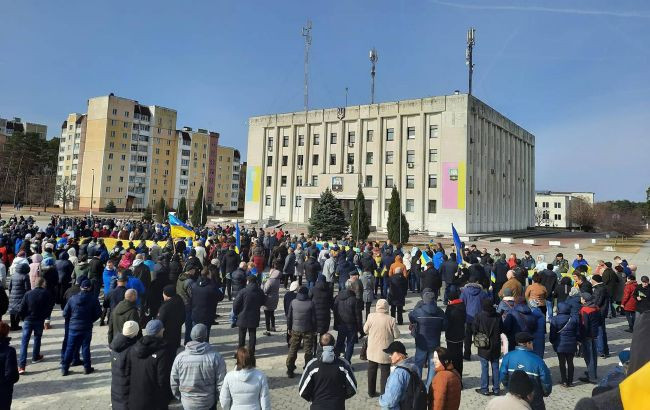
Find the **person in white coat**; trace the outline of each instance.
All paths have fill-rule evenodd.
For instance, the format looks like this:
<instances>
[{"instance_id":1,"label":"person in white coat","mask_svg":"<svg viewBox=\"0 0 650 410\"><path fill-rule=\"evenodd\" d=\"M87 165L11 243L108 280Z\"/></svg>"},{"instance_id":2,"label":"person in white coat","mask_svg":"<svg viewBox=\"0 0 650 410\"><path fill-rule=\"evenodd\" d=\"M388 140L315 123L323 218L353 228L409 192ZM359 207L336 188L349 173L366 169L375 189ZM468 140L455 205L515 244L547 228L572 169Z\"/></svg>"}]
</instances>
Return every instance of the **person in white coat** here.
<instances>
[{"instance_id":1,"label":"person in white coat","mask_svg":"<svg viewBox=\"0 0 650 410\"><path fill-rule=\"evenodd\" d=\"M271 410L271 401L267 377L262 371L255 369L255 359L246 347L239 347L236 353L236 369L227 373L224 380L220 394L219 402L224 410Z\"/></svg>"}]
</instances>

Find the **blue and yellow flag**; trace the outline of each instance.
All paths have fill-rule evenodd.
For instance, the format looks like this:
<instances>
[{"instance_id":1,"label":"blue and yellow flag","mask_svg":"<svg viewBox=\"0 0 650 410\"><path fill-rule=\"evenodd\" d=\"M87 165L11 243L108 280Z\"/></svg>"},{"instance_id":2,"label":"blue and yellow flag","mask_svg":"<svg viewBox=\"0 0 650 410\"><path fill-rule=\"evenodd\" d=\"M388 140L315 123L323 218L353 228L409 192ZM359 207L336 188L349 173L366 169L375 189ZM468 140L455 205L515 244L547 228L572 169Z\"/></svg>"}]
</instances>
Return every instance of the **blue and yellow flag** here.
<instances>
[{"instance_id":1,"label":"blue and yellow flag","mask_svg":"<svg viewBox=\"0 0 650 410\"><path fill-rule=\"evenodd\" d=\"M191 227L182 222L180 219L173 214L169 213L168 220L170 225L170 229L171 237L175 239L178 238L195 238L195 235Z\"/></svg>"},{"instance_id":2,"label":"blue and yellow flag","mask_svg":"<svg viewBox=\"0 0 650 410\"><path fill-rule=\"evenodd\" d=\"M426 252L422 251L420 256L421 266L426 266L429 262L433 262L431 258Z\"/></svg>"},{"instance_id":3,"label":"blue and yellow flag","mask_svg":"<svg viewBox=\"0 0 650 410\"><path fill-rule=\"evenodd\" d=\"M452 222L452 234L454 243L456 250L456 255L457 263L459 266L463 264L462 245L458 234Z\"/></svg>"},{"instance_id":4,"label":"blue and yellow flag","mask_svg":"<svg viewBox=\"0 0 650 410\"><path fill-rule=\"evenodd\" d=\"M236 253L239 254L241 246L241 241L240 234L241 236L239 224L237 220L235 230L235 238L236 242L235 249Z\"/></svg>"},{"instance_id":5,"label":"blue and yellow flag","mask_svg":"<svg viewBox=\"0 0 650 410\"><path fill-rule=\"evenodd\" d=\"M492 283L496 283L496 276L494 272L491 272L491 274L490 278Z\"/></svg>"}]
</instances>

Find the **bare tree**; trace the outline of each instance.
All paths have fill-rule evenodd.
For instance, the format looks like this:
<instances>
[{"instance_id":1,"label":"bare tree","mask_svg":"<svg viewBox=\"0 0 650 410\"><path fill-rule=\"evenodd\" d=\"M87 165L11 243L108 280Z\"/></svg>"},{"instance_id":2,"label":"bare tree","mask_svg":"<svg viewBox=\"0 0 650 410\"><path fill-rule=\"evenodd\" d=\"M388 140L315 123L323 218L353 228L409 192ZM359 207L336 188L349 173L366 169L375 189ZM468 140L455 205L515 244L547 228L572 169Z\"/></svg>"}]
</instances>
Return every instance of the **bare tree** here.
<instances>
[{"instance_id":1,"label":"bare tree","mask_svg":"<svg viewBox=\"0 0 650 410\"><path fill-rule=\"evenodd\" d=\"M570 206L568 215L569 227L576 226L583 230L588 231L593 230L597 220L597 213L594 205L579 197L571 197Z\"/></svg>"},{"instance_id":2,"label":"bare tree","mask_svg":"<svg viewBox=\"0 0 650 410\"><path fill-rule=\"evenodd\" d=\"M63 180L59 180L56 187L55 192L55 199L62 202L63 215L66 211L67 204L73 201L75 195L74 188L71 184L68 178L64 178Z\"/></svg>"}]
</instances>

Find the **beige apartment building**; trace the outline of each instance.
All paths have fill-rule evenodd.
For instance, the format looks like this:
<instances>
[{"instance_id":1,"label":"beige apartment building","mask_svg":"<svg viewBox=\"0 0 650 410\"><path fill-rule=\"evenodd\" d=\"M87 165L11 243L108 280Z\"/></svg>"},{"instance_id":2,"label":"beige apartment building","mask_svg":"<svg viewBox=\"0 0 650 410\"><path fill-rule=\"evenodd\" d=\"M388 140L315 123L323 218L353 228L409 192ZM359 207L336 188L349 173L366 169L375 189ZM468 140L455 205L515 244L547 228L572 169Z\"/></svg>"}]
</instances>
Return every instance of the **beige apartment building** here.
<instances>
[{"instance_id":1,"label":"beige apartment building","mask_svg":"<svg viewBox=\"0 0 650 410\"><path fill-rule=\"evenodd\" d=\"M75 199L72 205L82 210L102 210L112 200L119 210L143 209L147 206L152 206L163 197L170 207L176 207L181 197L185 197L190 205L194 201L202 184L211 184L210 171L214 175L219 134L201 129L195 132L186 127L183 131L177 130L177 114L175 110L155 105L142 105L138 101L111 95L88 99L87 114L70 114L62 127L62 141L57 174L59 183L67 178L75 185ZM206 202L213 203L216 190L214 185L206 188Z\"/></svg>"},{"instance_id":2,"label":"beige apartment building","mask_svg":"<svg viewBox=\"0 0 650 410\"><path fill-rule=\"evenodd\" d=\"M241 172L241 159L239 150L231 147L219 146L217 152L216 189L214 208L218 213L230 213L237 212L239 207L240 174Z\"/></svg>"},{"instance_id":3,"label":"beige apartment building","mask_svg":"<svg viewBox=\"0 0 650 410\"><path fill-rule=\"evenodd\" d=\"M307 224L315 203L326 188L330 188L350 216L359 186L363 189L372 226L382 231L386 226L391 189L394 185L400 192L402 209L413 231L448 233L453 223L460 233L481 233L524 229L534 225L534 136L475 97L463 93L394 102L316 110L251 117L249 123L245 216L246 220L263 220L268 218Z\"/></svg>"},{"instance_id":4,"label":"beige apartment building","mask_svg":"<svg viewBox=\"0 0 650 410\"><path fill-rule=\"evenodd\" d=\"M537 191L535 197L535 222L536 226L545 227L570 228L578 225L571 222L571 209L576 200L582 200L590 204L594 204L594 193L590 192L565 192L543 191Z\"/></svg>"}]
</instances>

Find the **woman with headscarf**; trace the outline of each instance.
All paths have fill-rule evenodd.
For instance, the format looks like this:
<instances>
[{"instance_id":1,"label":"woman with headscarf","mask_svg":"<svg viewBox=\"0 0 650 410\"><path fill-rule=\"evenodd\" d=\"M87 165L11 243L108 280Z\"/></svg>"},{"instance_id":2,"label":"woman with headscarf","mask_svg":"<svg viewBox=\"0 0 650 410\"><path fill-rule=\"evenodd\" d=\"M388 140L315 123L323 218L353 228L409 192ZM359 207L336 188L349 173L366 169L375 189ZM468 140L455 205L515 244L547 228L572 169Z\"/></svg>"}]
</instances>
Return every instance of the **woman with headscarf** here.
<instances>
[{"instance_id":1,"label":"woman with headscarf","mask_svg":"<svg viewBox=\"0 0 650 410\"><path fill-rule=\"evenodd\" d=\"M70 247L67 251L68 255L68 259L72 264L75 268L77 266L78 260L76 250L74 247Z\"/></svg>"}]
</instances>

